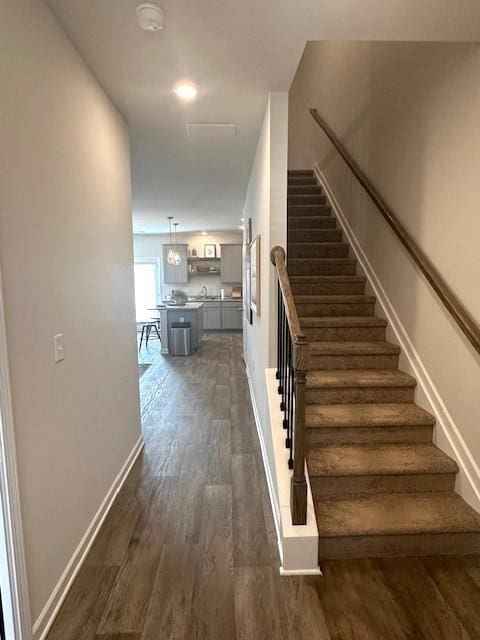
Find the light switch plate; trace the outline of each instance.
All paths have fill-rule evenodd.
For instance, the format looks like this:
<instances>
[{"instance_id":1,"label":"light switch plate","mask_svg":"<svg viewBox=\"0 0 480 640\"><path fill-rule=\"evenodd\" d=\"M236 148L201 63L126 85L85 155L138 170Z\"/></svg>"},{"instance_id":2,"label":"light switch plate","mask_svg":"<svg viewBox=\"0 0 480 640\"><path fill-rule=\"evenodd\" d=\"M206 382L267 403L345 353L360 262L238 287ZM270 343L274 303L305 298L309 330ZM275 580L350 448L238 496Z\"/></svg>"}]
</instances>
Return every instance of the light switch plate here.
<instances>
[{"instance_id":1,"label":"light switch plate","mask_svg":"<svg viewBox=\"0 0 480 640\"><path fill-rule=\"evenodd\" d=\"M65 356L64 343L64 337L62 332L58 334L54 335L54 352L55 362L59 362L64 360Z\"/></svg>"}]
</instances>

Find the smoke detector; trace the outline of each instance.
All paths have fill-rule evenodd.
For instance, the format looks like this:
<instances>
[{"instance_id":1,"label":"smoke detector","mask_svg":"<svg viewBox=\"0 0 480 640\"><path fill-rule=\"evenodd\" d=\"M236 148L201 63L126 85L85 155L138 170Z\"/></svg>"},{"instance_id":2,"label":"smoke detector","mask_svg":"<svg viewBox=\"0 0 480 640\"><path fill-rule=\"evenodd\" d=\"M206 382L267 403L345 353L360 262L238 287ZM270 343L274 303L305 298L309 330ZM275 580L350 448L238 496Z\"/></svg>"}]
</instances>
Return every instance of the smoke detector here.
<instances>
[{"instance_id":1,"label":"smoke detector","mask_svg":"<svg viewBox=\"0 0 480 640\"><path fill-rule=\"evenodd\" d=\"M150 31L152 32L161 30L164 28L165 14L163 10L155 5L150 3L143 3L138 6L136 10L137 19L140 26L143 30Z\"/></svg>"}]
</instances>

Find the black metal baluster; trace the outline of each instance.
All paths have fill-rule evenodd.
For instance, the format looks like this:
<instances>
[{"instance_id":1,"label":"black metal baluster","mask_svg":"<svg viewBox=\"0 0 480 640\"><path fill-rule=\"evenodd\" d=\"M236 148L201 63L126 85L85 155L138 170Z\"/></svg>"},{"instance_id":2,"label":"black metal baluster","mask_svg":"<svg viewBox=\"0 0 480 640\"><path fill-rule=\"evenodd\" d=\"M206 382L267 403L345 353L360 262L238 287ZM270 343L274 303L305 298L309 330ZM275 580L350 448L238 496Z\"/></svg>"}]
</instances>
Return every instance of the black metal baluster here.
<instances>
[{"instance_id":1,"label":"black metal baluster","mask_svg":"<svg viewBox=\"0 0 480 640\"><path fill-rule=\"evenodd\" d=\"M278 393L281 394L283 393L282 383L283 371L284 361L283 363L284 355L283 350L284 330L285 328L284 323L283 304L283 300L281 297L280 302L280 330L278 338L279 342L279 352L280 356L279 371L279 378Z\"/></svg>"},{"instance_id":2,"label":"black metal baluster","mask_svg":"<svg viewBox=\"0 0 480 640\"><path fill-rule=\"evenodd\" d=\"M286 382L285 405L283 421L283 426L287 431L286 445L288 448L288 432L289 426L288 419L289 413L290 391L290 364L289 360L290 356L290 336L288 331L287 336L286 359Z\"/></svg>"},{"instance_id":3,"label":"black metal baluster","mask_svg":"<svg viewBox=\"0 0 480 640\"><path fill-rule=\"evenodd\" d=\"M290 406L289 404L290 412L289 418L290 436L290 448L288 465L290 469L293 469L293 457L294 423L294 412L295 390L295 373L293 361L293 349L291 344L290 371L291 382L290 399Z\"/></svg>"},{"instance_id":4,"label":"black metal baluster","mask_svg":"<svg viewBox=\"0 0 480 640\"><path fill-rule=\"evenodd\" d=\"M290 411L291 389L291 349L291 340L290 333L288 337L287 354L287 374L288 378L287 391L287 397L286 408L283 422L284 426L287 430L287 434L285 444L288 449L290 446L290 442L291 432L290 434L291 425L289 421Z\"/></svg>"},{"instance_id":5,"label":"black metal baluster","mask_svg":"<svg viewBox=\"0 0 480 640\"><path fill-rule=\"evenodd\" d=\"M288 323L285 311L285 308L283 308L284 325L283 340L283 357L282 380L282 392L281 411L285 411L286 403L286 393L287 371L287 342L289 331Z\"/></svg>"},{"instance_id":6,"label":"black metal baluster","mask_svg":"<svg viewBox=\"0 0 480 640\"><path fill-rule=\"evenodd\" d=\"M280 348L281 343L280 339L281 329L281 305L282 297L280 284L278 280L277 287L277 360L276 379L279 380L280 378L280 363L281 357L280 352L281 346Z\"/></svg>"}]
</instances>

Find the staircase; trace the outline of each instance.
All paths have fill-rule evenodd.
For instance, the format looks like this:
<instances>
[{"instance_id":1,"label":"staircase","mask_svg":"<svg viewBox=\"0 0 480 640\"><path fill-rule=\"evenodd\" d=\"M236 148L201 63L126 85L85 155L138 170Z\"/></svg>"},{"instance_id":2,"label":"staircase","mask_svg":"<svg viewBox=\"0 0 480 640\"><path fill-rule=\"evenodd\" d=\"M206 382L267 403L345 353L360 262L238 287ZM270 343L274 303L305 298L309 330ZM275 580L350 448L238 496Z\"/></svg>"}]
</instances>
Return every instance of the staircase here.
<instances>
[{"instance_id":1,"label":"staircase","mask_svg":"<svg viewBox=\"0 0 480 640\"><path fill-rule=\"evenodd\" d=\"M302 330L312 344L306 387L306 425L307 463L318 525L320 558L367 557L480 553L480 516L454 492L457 464L432 443L434 417L414 403L416 379L398 369L400 347L385 340L387 321L375 315L375 296L365 294L366 279L356 273L357 262L344 238L325 196L312 171L288 171L288 273Z\"/></svg>"}]
</instances>

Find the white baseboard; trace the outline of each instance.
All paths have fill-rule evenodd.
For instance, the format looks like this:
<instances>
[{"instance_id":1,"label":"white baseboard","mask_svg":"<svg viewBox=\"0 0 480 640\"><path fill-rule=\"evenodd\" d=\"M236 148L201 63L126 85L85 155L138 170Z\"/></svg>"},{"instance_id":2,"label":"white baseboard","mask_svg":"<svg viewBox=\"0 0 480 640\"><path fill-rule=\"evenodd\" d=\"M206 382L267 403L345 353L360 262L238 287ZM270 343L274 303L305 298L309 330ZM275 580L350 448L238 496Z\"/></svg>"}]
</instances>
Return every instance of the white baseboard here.
<instances>
[{"instance_id":1,"label":"white baseboard","mask_svg":"<svg viewBox=\"0 0 480 640\"><path fill-rule=\"evenodd\" d=\"M371 263L370 263L331 188L324 174L317 164L313 169L318 180L323 187L338 220L373 290L399 345L418 384L416 402L421 406L435 415L437 421L435 431L435 444L456 460L460 470L457 475L456 490L468 504L480 512L480 469L468 448L460 432L419 355Z\"/></svg>"},{"instance_id":2,"label":"white baseboard","mask_svg":"<svg viewBox=\"0 0 480 640\"><path fill-rule=\"evenodd\" d=\"M248 383L257 432L259 440L266 477L268 490L271 504L274 523L277 539L277 543L280 557L283 563L283 551L281 534L280 529L280 511L276 495L275 487L271 472L270 466L268 460L259 414L253 389L252 382L248 367L245 360L246 371Z\"/></svg>"},{"instance_id":3,"label":"white baseboard","mask_svg":"<svg viewBox=\"0 0 480 640\"><path fill-rule=\"evenodd\" d=\"M101 504L66 567L40 615L33 625L33 640L44 640L55 618L97 535L116 497L123 485L134 463L143 447L144 442L142 434L132 449L120 471L113 482Z\"/></svg>"},{"instance_id":4,"label":"white baseboard","mask_svg":"<svg viewBox=\"0 0 480 640\"><path fill-rule=\"evenodd\" d=\"M279 571L281 576L298 575L321 575L321 571L318 565L318 531L314 511L310 485L307 472L307 525L291 525L290 498L290 473L287 462L288 454L283 442L284 436L276 386L275 371L268 368L265 372L269 405L269 417L272 422L270 426L273 432L275 464L275 469L278 480L278 497L267 453L259 414L256 403L251 377L247 366L247 376L258 436L260 444L274 520L281 565ZM277 407L279 411L272 410L272 404ZM272 394L276 396L272 402Z\"/></svg>"}]
</instances>

